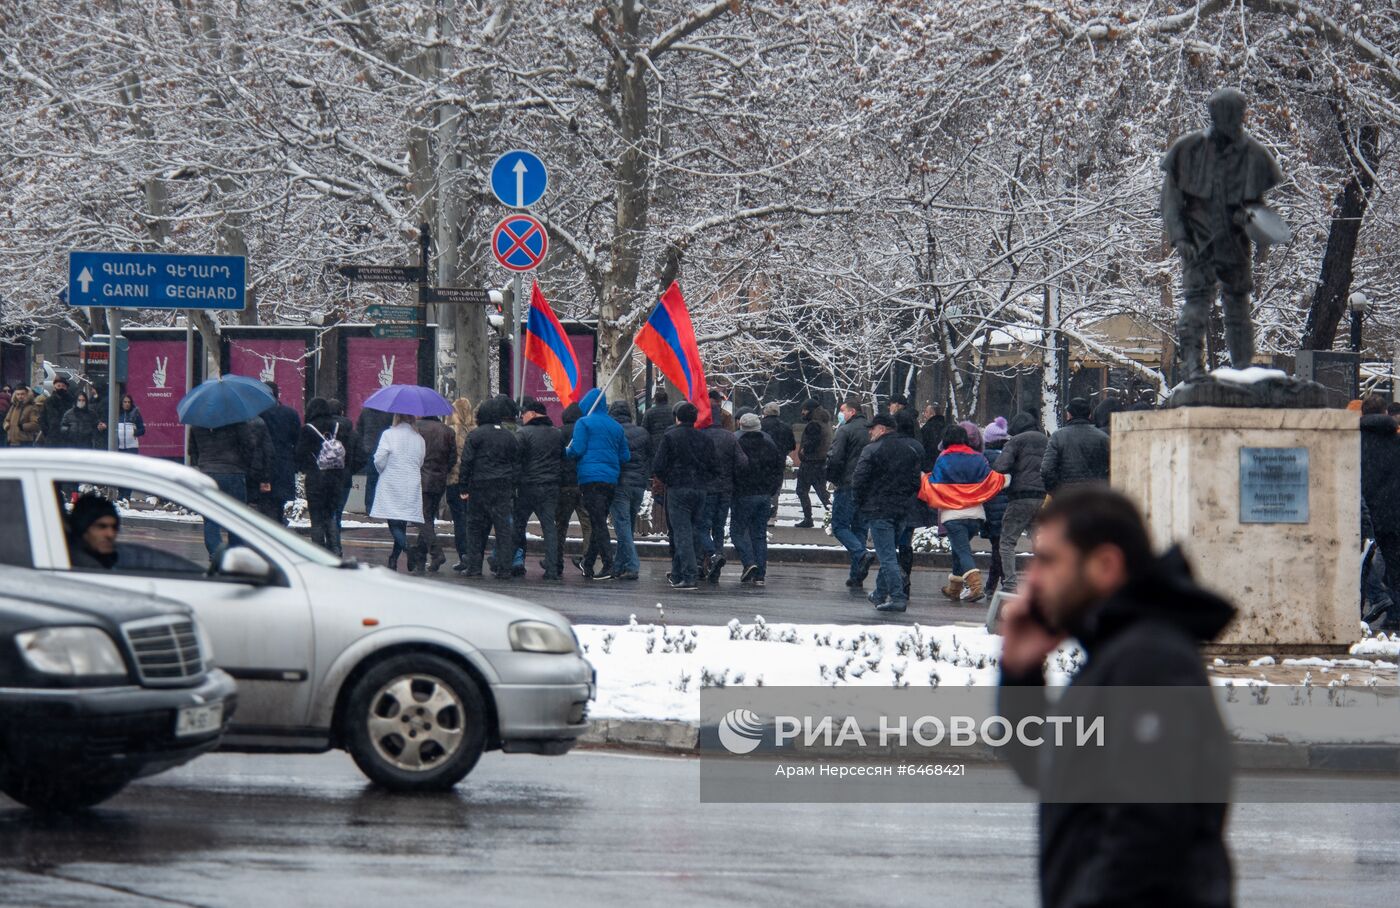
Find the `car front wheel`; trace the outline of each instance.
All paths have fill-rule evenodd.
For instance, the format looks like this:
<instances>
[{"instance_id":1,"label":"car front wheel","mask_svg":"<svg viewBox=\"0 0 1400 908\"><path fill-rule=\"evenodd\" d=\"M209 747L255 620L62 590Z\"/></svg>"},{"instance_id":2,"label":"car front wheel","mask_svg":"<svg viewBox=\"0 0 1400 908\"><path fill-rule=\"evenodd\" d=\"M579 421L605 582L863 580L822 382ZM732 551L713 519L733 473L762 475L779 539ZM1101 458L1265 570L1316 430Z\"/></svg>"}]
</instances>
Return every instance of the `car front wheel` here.
<instances>
[{"instance_id":1,"label":"car front wheel","mask_svg":"<svg viewBox=\"0 0 1400 908\"><path fill-rule=\"evenodd\" d=\"M471 771L483 752L486 738L484 701L477 685L465 671L447 659L427 654L408 654L393 657L372 667L354 686L348 702L346 746L362 772L377 784L396 791L443 791L451 788Z\"/></svg>"}]
</instances>

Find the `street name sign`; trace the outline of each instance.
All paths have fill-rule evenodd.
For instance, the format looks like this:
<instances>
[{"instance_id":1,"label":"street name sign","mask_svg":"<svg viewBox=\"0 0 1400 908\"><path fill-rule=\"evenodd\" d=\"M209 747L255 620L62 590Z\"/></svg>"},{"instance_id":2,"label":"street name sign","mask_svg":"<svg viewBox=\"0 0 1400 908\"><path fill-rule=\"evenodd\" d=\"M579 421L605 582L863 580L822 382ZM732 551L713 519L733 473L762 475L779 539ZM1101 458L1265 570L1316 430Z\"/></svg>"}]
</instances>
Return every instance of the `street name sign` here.
<instances>
[{"instance_id":1,"label":"street name sign","mask_svg":"<svg viewBox=\"0 0 1400 908\"><path fill-rule=\"evenodd\" d=\"M89 251L70 251L67 301L71 306L117 308L239 310L246 308L246 258L241 256Z\"/></svg>"},{"instance_id":2,"label":"street name sign","mask_svg":"<svg viewBox=\"0 0 1400 908\"><path fill-rule=\"evenodd\" d=\"M490 185L493 193L502 204L517 209L529 208L540 201L548 187L548 173L541 159L531 152L517 149L505 152L493 163L490 173Z\"/></svg>"},{"instance_id":3,"label":"street name sign","mask_svg":"<svg viewBox=\"0 0 1400 908\"><path fill-rule=\"evenodd\" d=\"M524 272L532 270L538 266L546 255L548 247L547 234L542 224L531 215L517 214L503 219L494 229L492 237L492 253L500 265L514 272Z\"/></svg>"},{"instance_id":4,"label":"street name sign","mask_svg":"<svg viewBox=\"0 0 1400 908\"><path fill-rule=\"evenodd\" d=\"M420 336L418 325L408 324L379 324L372 327L371 332L372 337L377 338L415 339Z\"/></svg>"},{"instance_id":5,"label":"street name sign","mask_svg":"<svg viewBox=\"0 0 1400 908\"><path fill-rule=\"evenodd\" d=\"M431 287L427 289L425 302L437 304L455 304L486 305L490 304L490 295L488 290L477 288L461 288Z\"/></svg>"},{"instance_id":6,"label":"street name sign","mask_svg":"<svg viewBox=\"0 0 1400 908\"><path fill-rule=\"evenodd\" d=\"M416 283L422 278L422 269L418 266L374 265L342 265L337 268L338 273L349 280L370 283Z\"/></svg>"},{"instance_id":7,"label":"street name sign","mask_svg":"<svg viewBox=\"0 0 1400 908\"><path fill-rule=\"evenodd\" d=\"M395 322L416 322L420 315L419 307L404 305L396 305L376 304L367 307L366 312L368 317L382 321Z\"/></svg>"}]
</instances>

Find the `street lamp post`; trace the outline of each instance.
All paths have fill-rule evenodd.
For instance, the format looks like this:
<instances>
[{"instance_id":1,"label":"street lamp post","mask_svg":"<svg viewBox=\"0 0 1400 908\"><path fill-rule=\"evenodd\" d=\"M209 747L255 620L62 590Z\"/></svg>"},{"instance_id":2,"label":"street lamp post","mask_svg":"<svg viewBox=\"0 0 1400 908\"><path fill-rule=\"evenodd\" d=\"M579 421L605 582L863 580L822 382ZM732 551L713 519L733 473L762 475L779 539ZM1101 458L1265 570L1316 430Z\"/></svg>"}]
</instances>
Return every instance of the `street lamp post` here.
<instances>
[{"instance_id":1,"label":"street lamp post","mask_svg":"<svg viewBox=\"0 0 1400 908\"><path fill-rule=\"evenodd\" d=\"M1355 291L1348 296L1348 306L1351 315L1350 338L1351 350L1356 356L1354 388L1353 399L1359 398L1361 389L1360 370L1360 356L1362 344L1362 327L1363 319L1369 308L1369 301L1367 295L1361 291Z\"/></svg>"}]
</instances>

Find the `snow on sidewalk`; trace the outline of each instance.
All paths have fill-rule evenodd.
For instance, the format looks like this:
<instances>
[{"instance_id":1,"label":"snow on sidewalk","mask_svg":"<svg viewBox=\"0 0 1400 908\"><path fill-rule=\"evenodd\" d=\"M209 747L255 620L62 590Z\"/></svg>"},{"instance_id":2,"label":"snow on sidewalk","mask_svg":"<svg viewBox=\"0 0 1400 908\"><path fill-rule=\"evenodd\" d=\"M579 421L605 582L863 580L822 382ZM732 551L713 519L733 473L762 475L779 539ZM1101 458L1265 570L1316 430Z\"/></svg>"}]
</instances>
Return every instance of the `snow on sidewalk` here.
<instances>
[{"instance_id":1,"label":"snow on sidewalk","mask_svg":"<svg viewBox=\"0 0 1400 908\"><path fill-rule=\"evenodd\" d=\"M576 632L598 674L598 700L589 713L596 718L667 719L699 721L699 690L706 686L937 686L995 686L1002 639L976 626L769 624L759 615L750 625L734 620L727 626L693 626L638 623L635 614L630 625L575 625ZM1083 658L1080 649L1071 643L1052 659L1051 683L1065 683Z\"/></svg>"}]
</instances>

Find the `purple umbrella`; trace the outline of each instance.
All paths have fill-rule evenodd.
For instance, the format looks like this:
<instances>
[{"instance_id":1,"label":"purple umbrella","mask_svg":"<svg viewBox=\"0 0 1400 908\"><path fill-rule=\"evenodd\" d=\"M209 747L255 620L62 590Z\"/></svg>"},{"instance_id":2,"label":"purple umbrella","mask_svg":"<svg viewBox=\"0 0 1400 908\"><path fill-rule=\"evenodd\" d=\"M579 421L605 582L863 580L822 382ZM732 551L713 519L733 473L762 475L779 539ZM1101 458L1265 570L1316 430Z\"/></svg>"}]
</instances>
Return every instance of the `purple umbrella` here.
<instances>
[{"instance_id":1,"label":"purple umbrella","mask_svg":"<svg viewBox=\"0 0 1400 908\"><path fill-rule=\"evenodd\" d=\"M433 416L447 416L453 412L451 404L442 396L430 388L420 386L394 384L380 389L366 399L363 406L388 413L411 415L416 417Z\"/></svg>"}]
</instances>

